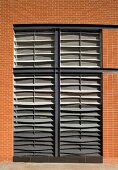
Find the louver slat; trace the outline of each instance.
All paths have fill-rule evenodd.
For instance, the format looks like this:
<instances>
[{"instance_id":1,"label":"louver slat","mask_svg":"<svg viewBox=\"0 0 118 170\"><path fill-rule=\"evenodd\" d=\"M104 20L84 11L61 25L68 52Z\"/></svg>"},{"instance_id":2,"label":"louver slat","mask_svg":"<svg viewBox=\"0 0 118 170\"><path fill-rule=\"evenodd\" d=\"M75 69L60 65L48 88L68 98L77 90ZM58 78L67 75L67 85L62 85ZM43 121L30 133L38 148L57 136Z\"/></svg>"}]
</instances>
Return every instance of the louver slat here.
<instances>
[{"instance_id":1,"label":"louver slat","mask_svg":"<svg viewBox=\"0 0 118 170\"><path fill-rule=\"evenodd\" d=\"M101 105L100 94L101 90L100 85L100 75L93 75L85 74L84 77L81 73L81 75L61 75L61 98L60 129L60 154L61 156L84 155L93 155L100 156L101 152L101 146L100 148L101 142L100 127L101 127L100 123L101 119ZM65 87L65 83L69 85ZM68 87L68 93L66 93L67 89ZM84 90L84 98L83 95L82 90L83 92ZM75 94L72 97L71 94ZM71 92L70 94L69 92L70 90Z\"/></svg>"}]
</instances>

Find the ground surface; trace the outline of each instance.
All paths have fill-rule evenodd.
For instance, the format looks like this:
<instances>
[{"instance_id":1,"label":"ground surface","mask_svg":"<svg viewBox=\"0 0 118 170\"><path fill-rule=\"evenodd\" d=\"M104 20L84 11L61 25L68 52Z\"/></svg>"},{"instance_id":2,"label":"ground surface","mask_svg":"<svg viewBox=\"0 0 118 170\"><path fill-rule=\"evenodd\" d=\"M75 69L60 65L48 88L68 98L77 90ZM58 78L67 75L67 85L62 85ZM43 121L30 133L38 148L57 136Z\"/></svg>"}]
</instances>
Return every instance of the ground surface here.
<instances>
[{"instance_id":1,"label":"ground surface","mask_svg":"<svg viewBox=\"0 0 118 170\"><path fill-rule=\"evenodd\" d=\"M42 163L0 163L0 170L118 170L118 164L84 164L80 163L82 164L75 163L71 164L73 163L68 164L70 163L53 163L55 164L51 163L44 163L46 164Z\"/></svg>"}]
</instances>

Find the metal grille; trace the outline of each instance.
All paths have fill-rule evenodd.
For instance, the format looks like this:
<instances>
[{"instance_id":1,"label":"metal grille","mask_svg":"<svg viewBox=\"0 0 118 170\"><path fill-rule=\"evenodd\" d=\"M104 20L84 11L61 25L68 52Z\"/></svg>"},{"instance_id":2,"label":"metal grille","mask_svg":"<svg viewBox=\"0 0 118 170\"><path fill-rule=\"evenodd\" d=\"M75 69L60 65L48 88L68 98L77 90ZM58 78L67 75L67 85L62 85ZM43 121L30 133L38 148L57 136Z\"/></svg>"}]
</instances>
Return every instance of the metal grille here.
<instances>
[{"instance_id":1,"label":"metal grille","mask_svg":"<svg viewBox=\"0 0 118 170\"><path fill-rule=\"evenodd\" d=\"M40 158L44 156L50 163L50 159L54 158L54 160L60 159L61 162L67 155L67 161L69 157L77 157L77 162L79 156L102 156L101 129L101 78L101 74L96 73L97 69L101 67L101 52L100 31L86 30L71 30L54 28L52 29L28 29L15 31L14 48L14 157L24 157L24 156L32 158L40 156ZM87 73L80 72L80 68L87 69L96 69L93 73Z\"/></svg>"}]
</instances>

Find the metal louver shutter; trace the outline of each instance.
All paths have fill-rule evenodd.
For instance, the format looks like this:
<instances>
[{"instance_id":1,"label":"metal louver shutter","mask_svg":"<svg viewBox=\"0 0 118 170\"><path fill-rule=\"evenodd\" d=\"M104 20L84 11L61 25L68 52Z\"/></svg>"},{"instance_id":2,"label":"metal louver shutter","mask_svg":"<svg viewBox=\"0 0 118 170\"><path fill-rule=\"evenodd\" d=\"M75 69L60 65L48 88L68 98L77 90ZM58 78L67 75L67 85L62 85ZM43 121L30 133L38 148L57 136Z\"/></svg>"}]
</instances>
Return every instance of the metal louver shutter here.
<instances>
[{"instance_id":1,"label":"metal louver shutter","mask_svg":"<svg viewBox=\"0 0 118 170\"><path fill-rule=\"evenodd\" d=\"M14 135L14 146L15 156L36 155L45 155L45 154L50 156L54 154L53 152L54 144L54 121L53 123L54 117L54 83L53 81L54 77L52 76L43 76L35 74L30 76L26 75L21 75L15 76L14 81L14 88L15 86L14 95L14 106L15 106L14 110L15 114L14 123L15 123L14 128L15 126Z\"/></svg>"},{"instance_id":2,"label":"metal louver shutter","mask_svg":"<svg viewBox=\"0 0 118 170\"><path fill-rule=\"evenodd\" d=\"M53 67L54 63L54 32L50 31L34 31L30 32L26 31L27 32L17 32L15 35L15 60L14 62L16 67Z\"/></svg>"},{"instance_id":3,"label":"metal louver shutter","mask_svg":"<svg viewBox=\"0 0 118 170\"><path fill-rule=\"evenodd\" d=\"M43 74L14 74L14 156L34 156L40 155L54 156L54 75L50 74L46 75L42 73ZM30 32L17 32L15 35L15 68L48 67L53 67L54 59L54 33L50 31L34 31Z\"/></svg>"},{"instance_id":4,"label":"metal louver shutter","mask_svg":"<svg viewBox=\"0 0 118 170\"><path fill-rule=\"evenodd\" d=\"M86 74L74 75L70 74L72 75L61 75L61 112L60 117L61 115L60 134L60 152L61 156L70 155L84 155L89 156L87 155L97 156L101 155L101 137L100 133L101 129L101 79L100 75L96 74L97 75Z\"/></svg>"},{"instance_id":5,"label":"metal louver shutter","mask_svg":"<svg viewBox=\"0 0 118 170\"><path fill-rule=\"evenodd\" d=\"M73 73L68 74L61 74L60 82L61 86L61 97L60 129L60 155L63 156L80 156L84 155L89 156L97 156L101 155L101 137L100 133L101 129L101 76L98 74L79 74ZM99 68L101 63L100 56L100 33L97 31L69 31L71 32L65 31L61 31L60 45L61 47L60 51L61 55L61 67L64 68Z\"/></svg>"},{"instance_id":6,"label":"metal louver shutter","mask_svg":"<svg viewBox=\"0 0 118 170\"><path fill-rule=\"evenodd\" d=\"M92 68L99 68L100 66L100 33L98 32L93 31L93 32L88 31L84 32L86 31L67 32L62 31L61 34L61 67L75 67Z\"/></svg>"},{"instance_id":7,"label":"metal louver shutter","mask_svg":"<svg viewBox=\"0 0 118 170\"><path fill-rule=\"evenodd\" d=\"M36 160L38 162L77 162L81 161L82 156L83 162L87 162L88 157L96 161L96 156L100 162L101 161L102 151L102 94L102 75L99 71L101 67L101 35L100 30L74 29L61 28L56 27L48 28L32 27L15 30L14 48L14 158L24 161L24 157L31 162Z\"/></svg>"}]
</instances>

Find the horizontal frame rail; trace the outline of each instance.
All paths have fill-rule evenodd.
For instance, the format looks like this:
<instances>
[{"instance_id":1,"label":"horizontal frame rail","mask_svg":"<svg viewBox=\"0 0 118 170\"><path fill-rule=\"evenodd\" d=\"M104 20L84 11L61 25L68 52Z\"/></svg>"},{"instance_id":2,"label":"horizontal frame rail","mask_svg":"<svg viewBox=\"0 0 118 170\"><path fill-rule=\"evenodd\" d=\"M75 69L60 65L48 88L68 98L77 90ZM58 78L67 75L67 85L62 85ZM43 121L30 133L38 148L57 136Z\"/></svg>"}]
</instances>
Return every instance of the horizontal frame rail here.
<instances>
[{"instance_id":1,"label":"horizontal frame rail","mask_svg":"<svg viewBox=\"0 0 118 170\"><path fill-rule=\"evenodd\" d=\"M74 30L84 30L82 29L86 30L90 29L92 30L107 29L105 28L110 29L118 29L118 25L104 24L21 24L23 25L19 24L15 24L13 25L14 27L15 32L16 30L18 31L25 30L23 31L27 30L25 31L30 30L45 29L56 29L60 28L58 29Z\"/></svg>"},{"instance_id":2,"label":"horizontal frame rail","mask_svg":"<svg viewBox=\"0 0 118 170\"><path fill-rule=\"evenodd\" d=\"M93 68L95 69L89 68L90 69L86 68L14 68L13 71L14 74L23 74L21 73L25 74L29 74L33 73L37 74L41 73L42 74L50 74L50 73L54 74L56 69L56 72L60 71L62 73L74 73L74 74L78 73L76 74L81 73L94 73L92 74L96 73L109 72L118 72L118 68L96 68L98 69Z\"/></svg>"}]
</instances>

